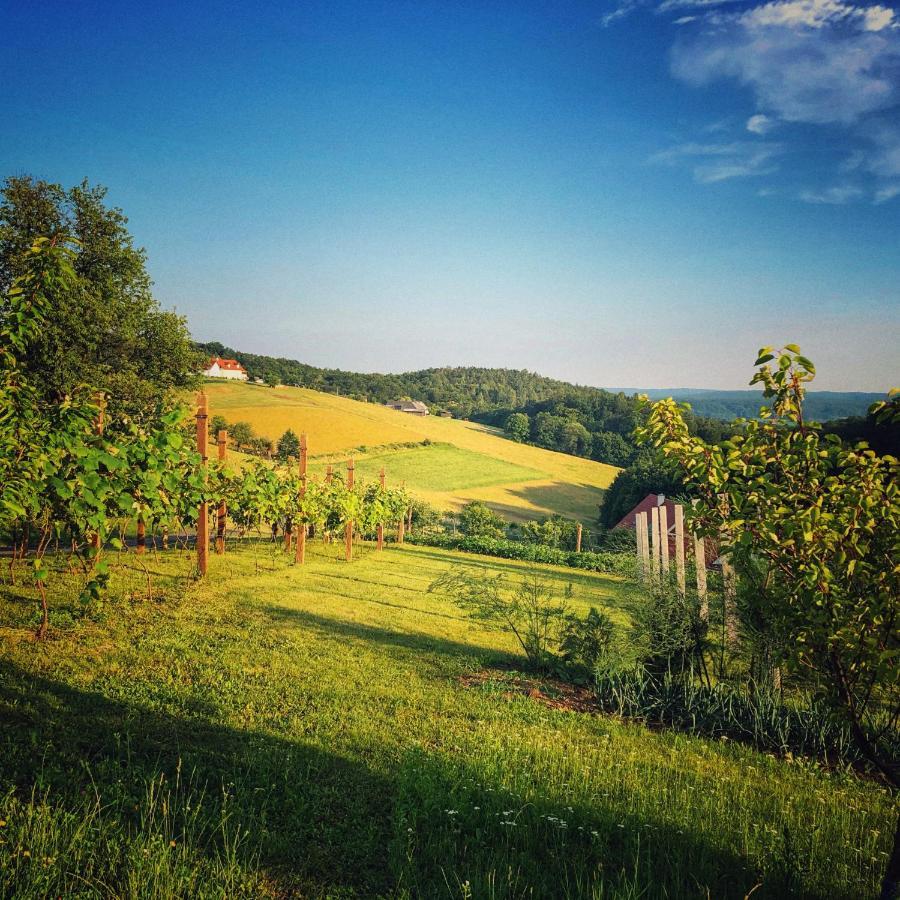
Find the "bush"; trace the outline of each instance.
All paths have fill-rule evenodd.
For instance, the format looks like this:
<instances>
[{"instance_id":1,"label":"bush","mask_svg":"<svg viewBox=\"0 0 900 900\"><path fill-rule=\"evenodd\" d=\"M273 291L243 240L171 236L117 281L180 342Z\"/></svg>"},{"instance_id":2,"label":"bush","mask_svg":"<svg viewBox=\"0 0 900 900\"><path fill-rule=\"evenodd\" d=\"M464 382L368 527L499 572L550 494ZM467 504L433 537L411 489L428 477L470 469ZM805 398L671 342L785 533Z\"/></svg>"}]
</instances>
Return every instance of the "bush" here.
<instances>
[{"instance_id":1,"label":"bush","mask_svg":"<svg viewBox=\"0 0 900 900\"><path fill-rule=\"evenodd\" d=\"M585 552L577 553L535 544L492 537L464 536L444 534L413 534L406 539L410 543L485 555L508 559L549 564L614 575L632 576L635 569L635 553Z\"/></svg>"},{"instance_id":2,"label":"bush","mask_svg":"<svg viewBox=\"0 0 900 900\"><path fill-rule=\"evenodd\" d=\"M592 606L584 619L572 615L568 615L559 642L560 655L569 668L583 675L589 675L606 666L613 645L614 627L609 617Z\"/></svg>"},{"instance_id":3,"label":"bush","mask_svg":"<svg viewBox=\"0 0 900 900\"><path fill-rule=\"evenodd\" d=\"M429 586L428 591L445 593L474 618L497 624L516 638L523 650L531 667L545 669L553 662L551 647L558 643L560 630L568 611L566 601L572 596L572 585L568 585L564 599L555 597L553 583L536 573L527 573L518 584L509 585L503 573L491 578L481 569L457 567L442 575Z\"/></svg>"}]
</instances>

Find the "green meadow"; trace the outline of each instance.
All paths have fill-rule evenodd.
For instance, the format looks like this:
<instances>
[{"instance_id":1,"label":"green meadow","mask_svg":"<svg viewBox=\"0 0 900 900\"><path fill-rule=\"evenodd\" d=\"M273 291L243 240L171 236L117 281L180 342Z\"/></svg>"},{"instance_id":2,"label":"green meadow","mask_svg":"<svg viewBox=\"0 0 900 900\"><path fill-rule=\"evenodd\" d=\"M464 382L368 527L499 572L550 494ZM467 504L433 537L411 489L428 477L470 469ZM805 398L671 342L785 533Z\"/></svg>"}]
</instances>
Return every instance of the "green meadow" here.
<instances>
[{"instance_id":1,"label":"green meadow","mask_svg":"<svg viewBox=\"0 0 900 900\"><path fill-rule=\"evenodd\" d=\"M741 746L655 731L596 715L556 709L516 688L515 673L523 661L509 637L483 627L426 587L461 556L429 548L391 547L381 554L362 544L352 565L342 561L342 546L313 541L307 566L295 568L273 544L246 544L212 560L207 581L194 582L189 552L122 556L114 571L114 603L84 609L66 593L66 573L55 576L50 638L34 643L35 597L29 588L0 587L0 874L0 897L404 897L489 898L824 897L851 900L875 896L893 828L894 802L877 784L801 761L779 760ZM602 607L622 629L629 623L630 587L610 577L539 566L561 588L572 582L577 608ZM465 562L515 579L526 570L518 563L466 556Z\"/></svg>"}]
</instances>

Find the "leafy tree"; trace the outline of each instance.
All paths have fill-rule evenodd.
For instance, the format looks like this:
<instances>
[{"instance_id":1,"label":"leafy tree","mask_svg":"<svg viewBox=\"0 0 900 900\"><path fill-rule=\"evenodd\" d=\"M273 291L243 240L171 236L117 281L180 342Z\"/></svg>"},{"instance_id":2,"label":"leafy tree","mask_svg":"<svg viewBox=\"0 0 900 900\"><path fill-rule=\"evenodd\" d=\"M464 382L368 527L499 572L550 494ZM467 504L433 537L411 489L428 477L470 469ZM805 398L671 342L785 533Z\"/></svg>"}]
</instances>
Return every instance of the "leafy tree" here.
<instances>
[{"instance_id":1,"label":"leafy tree","mask_svg":"<svg viewBox=\"0 0 900 900\"><path fill-rule=\"evenodd\" d=\"M614 466L625 467L634 459L636 452L634 446L618 433L610 431L602 431L592 434L592 450L591 455L593 459Z\"/></svg>"},{"instance_id":2,"label":"leafy tree","mask_svg":"<svg viewBox=\"0 0 900 900\"><path fill-rule=\"evenodd\" d=\"M586 427L578 421L568 421L562 427L559 433L557 447L560 451L574 455L583 456L590 455L592 444L592 438Z\"/></svg>"},{"instance_id":3,"label":"leafy tree","mask_svg":"<svg viewBox=\"0 0 900 900\"><path fill-rule=\"evenodd\" d=\"M504 532L504 521L483 503L479 501L472 501L464 506L459 515L461 528L464 534L472 536L485 537L501 537Z\"/></svg>"},{"instance_id":4,"label":"leafy tree","mask_svg":"<svg viewBox=\"0 0 900 900\"><path fill-rule=\"evenodd\" d=\"M523 413L518 412L510 415L505 424L504 429L508 437L517 442L526 442L530 436L531 425L529 417Z\"/></svg>"},{"instance_id":5,"label":"leafy tree","mask_svg":"<svg viewBox=\"0 0 900 900\"><path fill-rule=\"evenodd\" d=\"M291 429L287 429L282 435L277 444L277 456L280 460L285 461L289 458L297 458L300 454L300 441L297 435Z\"/></svg>"},{"instance_id":6,"label":"leafy tree","mask_svg":"<svg viewBox=\"0 0 900 900\"><path fill-rule=\"evenodd\" d=\"M900 529L900 463L892 456L878 456L864 445L848 448L835 436L826 436L805 420L803 412L804 385L814 378L815 368L794 344L779 351L762 348L751 384L761 384L772 405L725 444L712 446L689 434L680 406L670 400L655 403L637 436L676 464L698 499L689 513L691 527L716 536L731 558L738 577L757 588L749 593L747 614L774 634L775 662L799 674L848 723L859 749L896 790L900 785L897 759L892 757L888 738L900 714L900 602L900 563L897 539ZM886 877L883 896L895 896L900 881L900 821Z\"/></svg>"},{"instance_id":7,"label":"leafy tree","mask_svg":"<svg viewBox=\"0 0 900 900\"><path fill-rule=\"evenodd\" d=\"M263 376L264 383L268 386L273 388L278 386L281 382L280 378L276 373L272 372L268 372Z\"/></svg>"},{"instance_id":8,"label":"leafy tree","mask_svg":"<svg viewBox=\"0 0 900 900\"><path fill-rule=\"evenodd\" d=\"M221 415L217 414L209 418L208 425L209 434L214 438L217 436L219 431L228 429L228 424L225 418Z\"/></svg>"},{"instance_id":9,"label":"leafy tree","mask_svg":"<svg viewBox=\"0 0 900 900\"><path fill-rule=\"evenodd\" d=\"M71 263L73 276L64 301L47 310L41 330L19 359L20 367L37 390L49 400L59 401L84 383L106 392L109 398L109 417L113 422L122 414L138 419L154 415L161 404L174 402L174 392L195 382L200 360L191 343L184 318L160 309L152 294L144 250L135 247L122 211L105 205L105 188L90 186L86 181L71 189L25 176L7 179L0 194L0 296L6 297L14 279L25 273L29 250L37 237L75 238ZM0 324L10 315L10 305L6 302L0 303Z\"/></svg>"},{"instance_id":10,"label":"leafy tree","mask_svg":"<svg viewBox=\"0 0 900 900\"><path fill-rule=\"evenodd\" d=\"M229 435L235 446L238 448L249 445L255 436L252 428L250 424L244 421L240 421L232 424Z\"/></svg>"}]
</instances>

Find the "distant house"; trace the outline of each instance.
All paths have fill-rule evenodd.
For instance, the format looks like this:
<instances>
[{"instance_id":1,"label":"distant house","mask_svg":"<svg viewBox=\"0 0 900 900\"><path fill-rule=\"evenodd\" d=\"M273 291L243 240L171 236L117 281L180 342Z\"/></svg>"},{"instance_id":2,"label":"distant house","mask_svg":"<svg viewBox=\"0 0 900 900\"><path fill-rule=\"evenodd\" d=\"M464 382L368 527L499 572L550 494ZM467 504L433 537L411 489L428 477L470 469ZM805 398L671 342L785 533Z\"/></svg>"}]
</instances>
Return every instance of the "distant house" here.
<instances>
[{"instance_id":1,"label":"distant house","mask_svg":"<svg viewBox=\"0 0 900 900\"><path fill-rule=\"evenodd\" d=\"M409 414L419 416L425 416L429 415L429 410L426 404L420 401L408 400L389 402L385 404L386 407Z\"/></svg>"},{"instance_id":2,"label":"distant house","mask_svg":"<svg viewBox=\"0 0 900 900\"><path fill-rule=\"evenodd\" d=\"M203 370L202 374L207 377L246 381L248 380L248 375L245 369L237 360L216 357L209 360L207 367Z\"/></svg>"},{"instance_id":3,"label":"distant house","mask_svg":"<svg viewBox=\"0 0 900 900\"><path fill-rule=\"evenodd\" d=\"M670 556L674 557L676 547L675 528L674 524L675 516L675 503L663 494L650 493L632 509L615 525L614 529L624 528L635 529L637 516L641 513L647 513L648 525L651 517L651 509L664 507L666 511L668 530L668 539ZM718 562L719 553L717 545L712 540L706 539L705 546L707 567L711 567ZM685 531L684 538L685 559L693 557L693 543L691 535Z\"/></svg>"}]
</instances>

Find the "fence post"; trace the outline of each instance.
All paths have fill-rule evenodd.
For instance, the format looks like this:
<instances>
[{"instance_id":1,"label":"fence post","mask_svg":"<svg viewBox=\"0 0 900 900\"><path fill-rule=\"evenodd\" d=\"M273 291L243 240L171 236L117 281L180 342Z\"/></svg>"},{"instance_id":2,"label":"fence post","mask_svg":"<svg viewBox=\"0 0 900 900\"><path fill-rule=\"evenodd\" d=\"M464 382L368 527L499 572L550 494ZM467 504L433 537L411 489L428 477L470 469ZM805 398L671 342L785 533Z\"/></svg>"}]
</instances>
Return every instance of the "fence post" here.
<instances>
[{"instance_id":1,"label":"fence post","mask_svg":"<svg viewBox=\"0 0 900 900\"><path fill-rule=\"evenodd\" d=\"M300 491L301 498L305 497L307 480L307 469L308 455L307 436L305 432L300 435L300 448L299 473L301 482ZM298 530L296 538L295 551L295 563L303 565L305 561L306 538L308 526L304 521L303 523L298 523Z\"/></svg>"},{"instance_id":2,"label":"fence post","mask_svg":"<svg viewBox=\"0 0 900 900\"><path fill-rule=\"evenodd\" d=\"M204 501L199 505L196 535L198 572L201 577L206 575L208 564L208 504ZM200 391L197 396L198 407L196 417L197 450L201 458L201 464L204 468L204 483L205 481L205 467L208 460L207 452L208 444L207 420L208 416L207 398L204 392Z\"/></svg>"},{"instance_id":3,"label":"fence post","mask_svg":"<svg viewBox=\"0 0 900 900\"><path fill-rule=\"evenodd\" d=\"M582 524L578 522L576 533L576 553L580 553L582 545L582 535L583 531Z\"/></svg>"},{"instance_id":4,"label":"fence post","mask_svg":"<svg viewBox=\"0 0 900 900\"><path fill-rule=\"evenodd\" d=\"M352 560L353 546L353 521L351 520L346 523L345 530L345 557L348 562ZM347 464L347 488L352 491L354 484L354 472L355 466L352 457Z\"/></svg>"},{"instance_id":5,"label":"fence post","mask_svg":"<svg viewBox=\"0 0 900 900\"><path fill-rule=\"evenodd\" d=\"M384 522L379 522L377 526L377 550L379 551L383 550L384 544ZM385 470L382 466L379 476L381 489L385 490L386 479Z\"/></svg>"},{"instance_id":6,"label":"fence post","mask_svg":"<svg viewBox=\"0 0 900 900\"><path fill-rule=\"evenodd\" d=\"M651 508L651 522L650 535L652 539L651 546L651 582L655 582L659 579L660 569L660 550L659 509L658 505Z\"/></svg>"},{"instance_id":7,"label":"fence post","mask_svg":"<svg viewBox=\"0 0 900 900\"><path fill-rule=\"evenodd\" d=\"M682 597L686 596L685 560L684 543L684 512L682 504L675 504L674 509L675 543L675 563L676 579L678 590Z\"/></svg>"},{"instance_id":8,"label":"fence post","mask_svg":"<svg viewBox=\"0 0 900 900\"><path fill-rule=\"evenodd\" d=\"M413 507L411 503L407 512L407 530L411 535L412 531Z\"/></svg>"},{"instance_id":9,"label":"fence post","mask_svg":"<svg viewBox=\"0 0 900 900\"><path fill-rule=\"evenodd\" d=\"M659 508L660 555L661 554L660 560L662 577L664 582L668 581L670 573L670 563L668 525L668 512L666 506L662 504Z\"/></svg>"},{"instance_id":10,"label":"fence post","mask_svg":"<svg viewBox=\"0 0 900 900\"><path fill-rule=\"evenodd\" d=\"M739 641L736 602L736 579L734 570L731 564L729 556L722 556L722 571L724 602L724 615L725 635L728 646L733 648L737 646Z\"/></svg>"},{"instance_id":11,"label":"fence post","mask_svg":"<svg viewBox=\"0 0 900 900\"><path fill-rule=\"evenodd\" d=\"M649 581L651 572L650 567L650 549L647 512L640 512L636 518L636 526L638 545L638 551L641 563L641 569L644 582Z\"/></svg>"},{"instance_id":12,"label":"fence post","mask_svg":"<svg viewBox=\"0 0 900 900\"><path fill-rule=\"evenodd\" d=\"M227 518L227 510L225 498L221 498L219 503L217 517L216 549L216 553L220 555L224 553L225 549L225 537ZM227 456L227 430L222 429L218 431L217 438L217 457L220 463L224 463Z\"/></svg>"},{"instance_id":13,"label":"fence post","mask_svg":"<svg viewBox=\"0 0 900 900\"><path fill-rule=\"evenodd\" d=\"M694 535L694 554L696 573L696 578L697 592L699 600L699 613L701 620L708 621L708 604L706 570L706 561L705 542L704 538Z\"/></svg>"},{"instance_id":14,"label":"fence post","mask_svg":"<svg viewBox=\"0 0 900 900\"><path fill-rule=\"evenodd\" d=\"M326 484L331 484L333 479L333 466L329 463L326 468L325 481Z\"/></svg>"}]
</instances>

